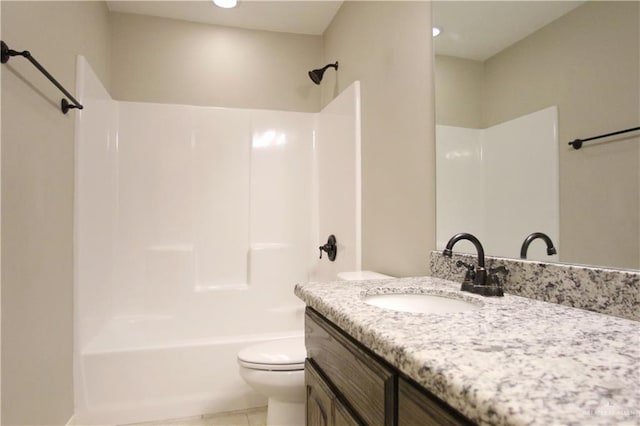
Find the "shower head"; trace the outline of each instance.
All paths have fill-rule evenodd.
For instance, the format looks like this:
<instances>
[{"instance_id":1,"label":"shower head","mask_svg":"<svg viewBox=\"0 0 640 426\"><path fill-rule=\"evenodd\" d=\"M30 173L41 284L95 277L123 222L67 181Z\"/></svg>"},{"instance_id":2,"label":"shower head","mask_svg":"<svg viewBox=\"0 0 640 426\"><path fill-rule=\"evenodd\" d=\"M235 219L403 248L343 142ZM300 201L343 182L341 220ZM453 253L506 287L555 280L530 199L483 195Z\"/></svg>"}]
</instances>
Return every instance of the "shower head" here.
<instances>
[{"instance_id":1,"label":"shower head","mask_svg":"<svg viewBox=\"0 0 640 426\"><path fill-rule=\"evenodd\" d=\"M319 85L322 80L324 72L329 68L332 67L336 69L337 71L338 67L338 63L337 60L335 64L328 64L322 68L309 71L308 75L315 84Z\"/></svg>"}]
</instances>

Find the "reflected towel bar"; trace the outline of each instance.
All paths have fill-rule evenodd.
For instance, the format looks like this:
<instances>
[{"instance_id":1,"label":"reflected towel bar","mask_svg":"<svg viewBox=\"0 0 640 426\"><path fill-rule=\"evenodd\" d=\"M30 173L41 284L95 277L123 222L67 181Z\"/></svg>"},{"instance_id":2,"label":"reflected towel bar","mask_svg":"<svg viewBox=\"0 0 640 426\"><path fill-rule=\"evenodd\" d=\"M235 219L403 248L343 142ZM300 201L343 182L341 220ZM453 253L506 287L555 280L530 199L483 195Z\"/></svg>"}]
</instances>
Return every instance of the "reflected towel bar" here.
<instances>
[{"instance_id":1,"label":"reflected towel bar","mask_svg":"<svg viewBox=\"0 0 640 426\"><path fill-rule=\"evenodd\" d=\"M79 109L83 109L83 106L59 83L36 59L32 57L29 51L24 51L20 52L10 49L4 41L1 41L1 64L7 63L12 56L22 56L29 60L34 66L70 100L74 103L70 103L66 98L62 98L60 105L62 112L65 114L71 109L75 108Z\"/></svg>"},{"instance_id":2,"label":"reflected towel bar","mask_svg":"<svg viewBox=\"0 0 640 426\"><path fill-rule=\"evenodd\" d=\"M631 128L614 132L609 133L588 138L584 139L577 139L567 144L570 145L576 150L581 148L583 142L591 141L592 140L599 139L620 134L636 131L640 130L640 127Z\"/></svg>"}]
</instances>

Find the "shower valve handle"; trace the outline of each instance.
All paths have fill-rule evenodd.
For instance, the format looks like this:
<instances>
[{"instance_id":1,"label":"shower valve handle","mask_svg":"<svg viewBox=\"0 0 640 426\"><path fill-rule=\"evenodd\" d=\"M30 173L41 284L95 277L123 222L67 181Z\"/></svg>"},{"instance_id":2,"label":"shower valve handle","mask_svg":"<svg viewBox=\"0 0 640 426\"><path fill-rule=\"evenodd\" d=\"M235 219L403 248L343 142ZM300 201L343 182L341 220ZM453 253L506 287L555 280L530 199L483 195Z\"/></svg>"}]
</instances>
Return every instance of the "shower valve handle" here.
<instances>
[{"instance_id":1,"label":"shower valve handle","mask_svg":"<svg viewBox=\"0 0 640 426\"><path fill-rule=\"evenodd\" d=\"M337 254L337 242L335 237L333 234L328 237L327 243L324 245L319 247L320 253L320 259L322 259L322 253L324 250L327 254L330 261L335 261Z\"/></svg>"}]
</instances>

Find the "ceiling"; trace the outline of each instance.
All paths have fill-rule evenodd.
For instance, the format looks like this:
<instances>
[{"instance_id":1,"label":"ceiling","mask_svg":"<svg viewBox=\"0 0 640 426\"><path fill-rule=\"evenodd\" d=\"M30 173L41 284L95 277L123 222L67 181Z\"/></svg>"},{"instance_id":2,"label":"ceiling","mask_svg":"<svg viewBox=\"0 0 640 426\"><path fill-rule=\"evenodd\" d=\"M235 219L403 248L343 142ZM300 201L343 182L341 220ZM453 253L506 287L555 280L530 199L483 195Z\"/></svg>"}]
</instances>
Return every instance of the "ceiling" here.
<instances>
[{"instance_id":1,"label":"ceiling","mask_svg":"<svg viewBox=\"0 0 640 426\"><path fill-rule=\"evenodd\" d=\"M170 1L106 1L110 11L170 18L195 22L251 29L314 35L322 35L342 4L342 1L292 1L238 0L238 6L232 9L224 9L214 6L211 0L190 1L186 0Z\"/></svg>"},{"instance_id":2,"label":"ceiling","mask_svg":"<svg viewBox=\"0 0 640 426\"><path fill-rule=\"evenodd\" d=\"M434 24L442 29L442 34L435 39L435 51L439 54L478 60L485 60L580 5L585 1L480 1L449 1L432 2ZM203 23L251 29L314 35L322 35L342 4L342 1L287 1L241 0L235 9L222 9L214 6L210 0L191 1L187 0L169 1L106 1L110 11L170 18Z\"/></svg>"},{"instance_id":3,"label":"ceiling","mask_svg":"<svg viewBox=\"0 0 640 426\"><path fill-rule=\"evenodd\" d=\"M432 3L433 13L433 23L442 30L442 34L435 38L435 49L437 54L459 57L483 61L496 54L512 44L522 39L584 3L584 1L436 1Z\"/></svg>"}]
</instances>

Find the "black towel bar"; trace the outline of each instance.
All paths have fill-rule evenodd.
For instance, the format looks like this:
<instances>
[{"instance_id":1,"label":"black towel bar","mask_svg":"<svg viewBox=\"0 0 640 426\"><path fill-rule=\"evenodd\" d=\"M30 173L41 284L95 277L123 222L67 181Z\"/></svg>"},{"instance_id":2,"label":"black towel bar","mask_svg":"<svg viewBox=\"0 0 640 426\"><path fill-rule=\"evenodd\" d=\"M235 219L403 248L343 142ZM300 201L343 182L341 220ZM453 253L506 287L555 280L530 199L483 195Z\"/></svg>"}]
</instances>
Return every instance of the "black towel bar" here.
<instances>
[{"instance_id":1,"label":"black towel bar","mask_svg":"<svg viewBox=\"0 0 640 426\"><path fill-rule=\"evenodd\" d=\"M592 140L599 139L620 134L636 131L640 130L640 127L631 128L614 132L609 133L588 138L584 139L577 139L567 144L570 145L576 150L581 148L583 142L591 141Z\"/></svg>"},{"instance_id":2,"label":"black towel bar","mask_svg":"<svg viewBox=\"0 0 640 426\"><path fill-rule=\"evenodd\" d=\"M4 41L1 41L1 64L7 63L12 56L22 56L29 60L32 64L70 100L73 102L71 103L65 98L62 99L60 105L62 111L65 115L70 109L76 108L79 109L83 109L83 107L60 83L33 57L29 51L23 51L21 52L10 49Z\"/></svg>"}]
</instances>

